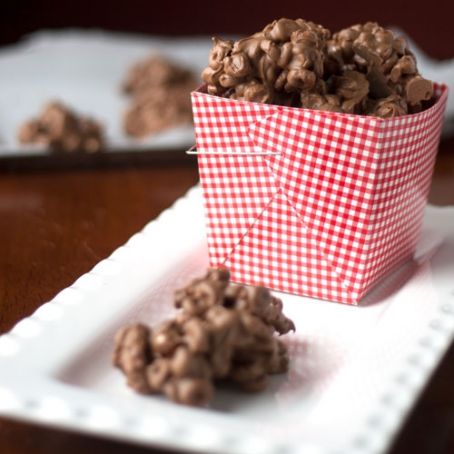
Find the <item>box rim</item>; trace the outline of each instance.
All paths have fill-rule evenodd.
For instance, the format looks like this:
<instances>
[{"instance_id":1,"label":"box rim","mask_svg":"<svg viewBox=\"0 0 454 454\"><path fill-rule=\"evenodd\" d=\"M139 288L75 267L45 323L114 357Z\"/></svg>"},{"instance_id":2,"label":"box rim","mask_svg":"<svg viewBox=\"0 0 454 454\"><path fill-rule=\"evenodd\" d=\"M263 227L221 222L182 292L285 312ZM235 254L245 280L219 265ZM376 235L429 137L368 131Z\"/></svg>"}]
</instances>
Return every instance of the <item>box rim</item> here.
<instances>
[{"instance_id":1,"label":"box rim","mask_svg":"<svg viewBox=\"0 0 454 454\"><path fill-rule=\"evenodd\" d=\"M239 100L210 94L205 91L208 84L203 84L201 85L191 92L191 98L193 96L202 95L211 98L223 100L230 103L237 104L244 104L248 105L252 104L256 105L274 107L280 111L287 110L295 112L307 112L313 114L321 114L335 118L340 117L352 119L356 119L361 118L365 121L371 124L376 123L380 126L396 121L396 119L402 120L408 118L417 118L435 109L449 94L449 89L447 85L443 83L433 82L434 89L441 91L439 95L432 106L418 113L402 115L397 117L385 118L370 115L352 114L341 112L334 112L323 110L319 110L300 107L294 107L263 103L252 101Z\"/></svg>"}]
</instances>

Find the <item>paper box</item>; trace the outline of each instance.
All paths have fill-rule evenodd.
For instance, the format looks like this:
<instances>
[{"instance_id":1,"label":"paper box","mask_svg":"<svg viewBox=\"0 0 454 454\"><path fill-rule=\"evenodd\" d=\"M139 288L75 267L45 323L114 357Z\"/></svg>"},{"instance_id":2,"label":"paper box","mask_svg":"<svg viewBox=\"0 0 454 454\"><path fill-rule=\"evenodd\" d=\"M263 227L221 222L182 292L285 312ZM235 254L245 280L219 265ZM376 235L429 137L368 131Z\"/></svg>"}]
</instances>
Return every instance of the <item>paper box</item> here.
<instances>
[{"instance_id":1,"label":"paper box","mask_svg":"<svg viewBox=\"0 0 454 454\"><path fill-rule=\"evenodd\" d=\"M447 96L446 86L436 86L437 101L431 108L420 113L389 119L285 107L233 100L209 95L202 89L192 93L192 99L200 178L204 196L210 261L211 266L227 266L231 271L233 281L254 285L261 285L280 291L357 305L361 298L383 275L412 254L419 237L425 205L431 181Z\"/></svg>"}]
</instances>

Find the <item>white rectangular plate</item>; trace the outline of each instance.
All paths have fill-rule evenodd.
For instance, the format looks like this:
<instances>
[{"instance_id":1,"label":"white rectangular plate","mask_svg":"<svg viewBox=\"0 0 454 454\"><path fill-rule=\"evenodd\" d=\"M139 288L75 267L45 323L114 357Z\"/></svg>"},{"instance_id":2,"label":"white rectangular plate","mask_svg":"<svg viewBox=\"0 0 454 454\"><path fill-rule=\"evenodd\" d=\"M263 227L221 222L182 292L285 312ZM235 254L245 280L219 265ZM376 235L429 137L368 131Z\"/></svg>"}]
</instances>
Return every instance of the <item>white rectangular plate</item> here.
<instances>
[{"instance_id":1,"label":"white rectangular plate","mask_svg":"<svg viewBox=\"0 0 454 454\"><path fill-rule=\"evenodd\" d=\"M192 70L197 79L206 65L211 43L210 36L203 37L170 39L94 31L75 31L44 32L36 33L18 44L0 49L0 146L0 156L19 156L49 153L45 149L19 144L16 137L18 129L23 122L38 115L46 103L55 99L61 100L82 114L89 115L101 121L105 127L107 150L112 152L126 150L139 151L145 149L149 150L184 149L194 143L193 126L189 125L169 129L141 140L128 137L123 130L122 121L124 112L131 101L121 93L121 85L131 65L152 54L162 55Z\"/></svg>"},{"instance_id":2,"label":"white rectangular plate","mask_svg":"<svg viewBox=\"0 0 454 454\"><path fill-rule=\"evenodd\" d=\"M254 395L219 389L211 406L203 409L180 406L162 398L136 395L125 386L122 374L111 366L112 338L118 327L138 320L154 325L172 313L172 292L192 278L204 272L208 264L201 193L198 187L187 195L93 269L0 338L0 415L140 443L208 453L280 454L313 453L377 453L386 450L415 400L453 338L454 324L454 208L427 207L424 234L414 260L401 267L374 289L359 308L280 293L286 314L296 322L297 333L286 336L291 358L290 373L273 377L268 391Z\"/></svg>"}]
</instances>

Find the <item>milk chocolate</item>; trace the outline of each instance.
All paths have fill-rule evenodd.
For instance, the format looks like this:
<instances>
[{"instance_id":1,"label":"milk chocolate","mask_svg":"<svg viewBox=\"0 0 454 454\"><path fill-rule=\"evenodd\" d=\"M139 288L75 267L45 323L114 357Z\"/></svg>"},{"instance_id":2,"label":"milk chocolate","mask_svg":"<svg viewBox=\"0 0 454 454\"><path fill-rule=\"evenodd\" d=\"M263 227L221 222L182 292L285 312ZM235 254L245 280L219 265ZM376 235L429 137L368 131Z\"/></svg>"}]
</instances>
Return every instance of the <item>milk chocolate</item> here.
<instances>
[{"instance_id":1,"label":"milk chocolate","mask_svg":"<svg viewBox=\"0 0 454 454\"><path fill-rule=\"evenodd\" d=\"M103 128L101 124L91 118L81 116L77 114L67 106L60 102L55 101L46 105L39 116L24 123L20 128L18 132L18 140L22 143L29 143L45 145L55 152L80 152L93 153L98 152L104 148Z\"/></svg>"},{"instance_id":2,"label":"milk chocolate","mask_svg":"<svg viewBox=\"0 0 454 454\"><path fill-rule=\"evenodd\" d=\"M131 103L124 115L124 129L128 135L140 138L159 132L170 127L192 122L192 117L190 99L190 92L196 87L197 83L191 71L160 56L152 56L134 65L129 72L123 86L123 91L131 97ZM209 57L214 66L219 57L223 59L222 47L220 43L215 53ZM212 77L214 81L215 76L213 71Z\"/></svg>"},{"instance_id":3,"label":"milk chocolate","mask_svg":"<svg viewBox=\"0 0 454 454\"><path fill-rule=\"evenodd\" d=\"M138 392L147 394L162 393L176 402L189 405L206 405L212 398L215 384L221 381L231 381L243 390L249 392L256 392L266 388L268 375L283 373L288 370L289 360L286 345L276 337L295 329L293 322L284 315L281 301L264 288L246 286L230 283L228 270L223 269L210 269L204 277L195 279L175 293L174 304L180 312L174 318L163 323L153 330L145 325L137 324L122 328L116 335L113 362L125 375L128 385Z\"/></svg>"},{"instance_id":4,"label":"milk chocolate","mask_svg":"<svg viewBox=\"0 0 454 454\"><path fill-rule=\"evenodd\" d=\"M374 22L353 25L334 34L320 25L301 19L294 20L283 18L274 21L252 35L235 42L214 38L208 66L202 73L202 78L207 84L208 93L234 99L367 115L393 116L420 111L433 96L433 84L422 77L418 72L416 61L405 40Z\"/></svg>"}]
</instances>

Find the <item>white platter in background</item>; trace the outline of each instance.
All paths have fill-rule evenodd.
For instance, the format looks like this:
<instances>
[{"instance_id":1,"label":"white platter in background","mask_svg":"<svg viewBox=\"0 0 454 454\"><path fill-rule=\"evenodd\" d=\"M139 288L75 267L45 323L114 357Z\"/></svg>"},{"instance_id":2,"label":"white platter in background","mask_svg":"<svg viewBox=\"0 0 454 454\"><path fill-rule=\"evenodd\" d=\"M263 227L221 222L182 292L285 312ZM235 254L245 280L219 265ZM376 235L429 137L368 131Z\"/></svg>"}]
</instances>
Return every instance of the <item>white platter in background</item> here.
<instances>
[{"instance_id":1,"label":"white platter in background","mask_svg":"<svg viewBox=\"0 0 454 454\"><path fill-rule=\"evenodd\" d=\"M128 99L120 93L120 86L129 67L137 61L153 53L165 56L192 69L197 77L206 65L211 44L210 36L169 38L152 37L90 30L75 30L37 32L15 45L0 48L0 157L48 154L47 150L19 144L16 138L17 130L23 122L39 113L45 103L53 99L60 99L81 113L93 116L105 125L108 151L125 151L186 149L194 143L193 127L189 125L170 129L142 140L136 140L125 135L122 126L122 115L128 104ZM430 79L445 83L454 91L454 61L438 62L425 55L414 43L410 43L417 57L421 73ZM444 131L447 136L454 131L454 96L449 96Z\"/></svg>"},{"instance_id":2,"label":"white platter in background","mask_svg":"<svg viewBox=\"0 0 454 454\"><path fill-rule=\"evenodd\" d=\"M137 61L152 54L162 55L191 69L197 78L206 65L211 43L210 37L166 39L96 31L69 30L52 32L48 31L36 33L15 45L0 48L0 137L0 156L46 154L47 150L19 144L16 138L18 128L25 121L37 115L48 101L56 99L63 101L80 113L92 116L102 122L106 129L108 151L186 149L194 142L193 126L189 125L169 129L140 141L124 135L122 124L122 116L130 100L121 93L120 87L129 68Z\"/></svg>"},{"instance_id":3,"label":"white platter in background","mask_svg":"<svg viewBox=\"0 0 454 454\"><path fill-rule=\"evenodd\" d=\"M155 325L172 312L171 301L174 290L205 271L208 263L201 192L197 187L106 259L0 338L0 415L6 417L147 445L210 453L259 454L368 454L385 452L452 340L454 329L454 207L441 208L429 206L426 211L424 232L414 260L401 267L373 290L360 307L354 307L285 294L278 295L283 299L285 313L295 321L298 332L286 336L291 359L290 373L273 377L268 391L254 395L219 389L210 408L189 408L155 397L137 395L127 388L121 375L110 363L113 336L118 327L138 320Z\"/></svg>"}]
</instances>

